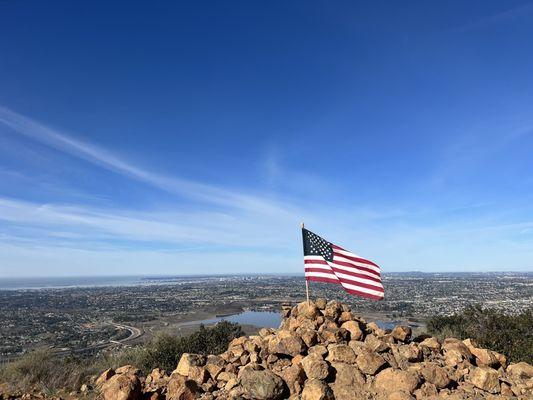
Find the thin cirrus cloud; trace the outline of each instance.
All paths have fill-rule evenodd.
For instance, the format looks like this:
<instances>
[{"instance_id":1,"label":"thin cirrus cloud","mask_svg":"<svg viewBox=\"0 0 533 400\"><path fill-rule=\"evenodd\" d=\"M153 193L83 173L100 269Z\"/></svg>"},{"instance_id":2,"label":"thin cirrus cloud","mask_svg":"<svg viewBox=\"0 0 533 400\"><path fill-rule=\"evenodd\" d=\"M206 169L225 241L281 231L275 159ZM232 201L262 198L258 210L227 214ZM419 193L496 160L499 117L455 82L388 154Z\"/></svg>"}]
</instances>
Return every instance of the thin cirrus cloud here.
<instances>
[{"instance_id":1,"label":"thin cirrus cloud","mask_svg":"<svg viewBox=\"0 0 533 400\"><path fill-rule=\"evenodd\" d=\"M282 206L276 202L266 200L262 198L224 189L214 186L175 177L171 177L156 173L137 167L106 150L91 144L83 142L37 121L17 113L0 105L0 121L17 133L99 166L165 191L208 203L233 208L257 212L274 213L284 213L288 215L294 213L286 205Z\"/></svg>"},{"instance_id":2,"label":"thin cirrus cloud","mask_svg":"<svg viewBox=\"0 0 533 400\"><path fill-rule=\"evenodd\" d=\"M243 249L286 248L291 234L280 234L280 232L297 232L296 226L303 211L285 200L284 203L218 187L152 172L139 167L108 151L92 144L81 141L37 121L0 106L0 121L14 132L97 166L114 172L127 179L132 179L172 194L215 206L215 211L206 211L201 207L176 211L176 206L172 209L158 210L153 209L143 210L90 207L86 204L50 204L0 197L0 230L4 242L28 245L26 238L32 238L34 244L42 245L72 247L88 250L98 251L103 247L113 247L115 242L120 241L119 248L128 247L135 252L142 244L160 249L166 246L179 251L181 247L206 246L213 251L225 247Z\"/></svg>"},{"instance_id":3,"label":"thin cirrus cloud","mask_svg":"<svg viewBox=\"0 0 533 400\"><path fill-rule=\"evenodd\" d=\"M298 222L303 219L327 238L382 263L385 270L422 268L427 269L479 268L488 266L497 269L524 267L524 261L533 258L530 233L531 223L523 218L498 218L499 214L485 205L474 204L476 217L462 218L462 209L445 209L432 204L417 208L391 203L388 207L374 208L355 203L345 207L301 202L294 198L280 200L169 176L144 169L105 149L79 140L58 130L0 106L0 121L20 135L88 162L90 166L107 169L126 179L132 179L175 196L177 205L164 209L153 206L144 209L90 205L79 196L74 203L66 204L62 201L53 203L15 198L0 194L0 276L19 275L39 275L145 273L145 265L153 265L155 273L193 273L203 266L210 266L203 272L301 272ZM191 199L194 206L180 207L181 197ZM280 174L278 163L272 163L270 172ZM37 270L33 265L46 266L46 271ZM14 181L24 174L11 174Z\"/></svg>"}]
</instances>

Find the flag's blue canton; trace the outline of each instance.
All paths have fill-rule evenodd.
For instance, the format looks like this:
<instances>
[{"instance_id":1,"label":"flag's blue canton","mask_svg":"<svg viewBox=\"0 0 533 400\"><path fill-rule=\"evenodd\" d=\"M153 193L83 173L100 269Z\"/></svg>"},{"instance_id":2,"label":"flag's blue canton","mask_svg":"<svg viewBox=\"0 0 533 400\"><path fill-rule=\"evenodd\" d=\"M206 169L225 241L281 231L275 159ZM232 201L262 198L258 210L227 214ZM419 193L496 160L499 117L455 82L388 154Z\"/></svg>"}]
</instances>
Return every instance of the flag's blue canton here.
<instances>
[{"instance_id":1,"label":"flag's blue canton","mask_svg":"<svg viewBox=\"0 0 533 400\"><path fill-rule=\"evenodd\" d=\"M318 255L323 257L327 261L333 261L333 251L332 244L321 237L306 229L303 230L304 244L304 255Z\"/></svg>"}]
</instances>

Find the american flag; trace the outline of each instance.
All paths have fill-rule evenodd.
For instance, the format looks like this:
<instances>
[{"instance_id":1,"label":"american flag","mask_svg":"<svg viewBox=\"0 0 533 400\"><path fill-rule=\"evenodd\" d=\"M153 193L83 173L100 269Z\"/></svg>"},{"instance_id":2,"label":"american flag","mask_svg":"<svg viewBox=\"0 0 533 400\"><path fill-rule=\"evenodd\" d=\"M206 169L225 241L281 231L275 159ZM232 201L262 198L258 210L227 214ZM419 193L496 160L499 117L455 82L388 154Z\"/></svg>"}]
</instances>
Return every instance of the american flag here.
<instances>
[{"instance_id":1,"label":"american flag","mask_svg":"<svg viewBox=\"0 0 533 400\"><path fill-rule=\"evenodd\" d=\"M306 280L339 284L349 293L355 295L376 300L381 300L384 296L384 289L381 280L381 271L379 266L374 263L344 249L327 241L309 230L302 228L303 239L305 274Z\"/></svg>"}]
</instances>

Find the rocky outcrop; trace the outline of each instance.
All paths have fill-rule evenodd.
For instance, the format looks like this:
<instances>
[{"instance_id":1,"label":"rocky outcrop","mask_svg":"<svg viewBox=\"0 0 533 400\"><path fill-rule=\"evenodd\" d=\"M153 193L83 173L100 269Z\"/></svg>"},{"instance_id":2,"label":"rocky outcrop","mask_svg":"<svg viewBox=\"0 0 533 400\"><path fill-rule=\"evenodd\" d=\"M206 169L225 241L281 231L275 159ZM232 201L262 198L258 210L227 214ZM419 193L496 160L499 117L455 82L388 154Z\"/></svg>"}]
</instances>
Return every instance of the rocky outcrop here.
<instances>
[{"instance_id":1,"label":"rocky outcrop","mask_svg":"<svg viewBox=\"0 0 533 400\"><path fill-rule=\"evenodd\" d=\"M261 329L257 335L234 339L223 354L206 356L184 353L172 374L155 368L146 378L139 376L139 371L131 366L106 371L95 381L96 393L104 400L160 399L185 400L193 399L328 400L374 399L379 400L446 399L455 400L478 399L533 399L533 366L524 362L507 365L506 357L491 350L479 348L474 341L450 338L442 341L434 337L411 338L412 332L408 326L397 326L391 331L381 329L374 323L368 323L353 314L347 306L338 302L319 299L315 302L284 307L282 311L284 318L279 329Z\"/></svg>"}]
</instances>

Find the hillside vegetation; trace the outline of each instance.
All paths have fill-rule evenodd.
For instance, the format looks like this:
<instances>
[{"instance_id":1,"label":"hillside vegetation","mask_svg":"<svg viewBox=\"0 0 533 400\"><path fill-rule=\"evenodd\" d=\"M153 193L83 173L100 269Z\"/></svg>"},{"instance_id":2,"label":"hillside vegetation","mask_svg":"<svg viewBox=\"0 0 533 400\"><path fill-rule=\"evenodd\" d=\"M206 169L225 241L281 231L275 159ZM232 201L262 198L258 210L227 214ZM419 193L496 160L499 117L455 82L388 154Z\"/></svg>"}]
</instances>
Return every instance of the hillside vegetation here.
<instances>
[{"instance_id":1,"label":"hillside vegetation","mask_svg":"<svg viewBox=\"0 0 533 400\"><path fill-rule=\"evenodd\" d=\"M508 314L498 310L486 308L477 305L466 308L463 312L449 316L436 316L429 319L427 323L428 332L439 337L456 337L462 339L473 338L482 347L489 348L504 354L513 362L524 361L533 364L533 313L531 309L516 315Z\"/></svg>"},{"instance_id":2,"label":"hillside vegetation","mask_svg":"<svg viewBox=\"0 0 533 400\"><path fill-rule=\"evenodd\" d=\"M131 364L138 366L141 371L147 374L156 367L171 370L175 368L183 353L190 352L201 354L220 353L225 350L232 339L244 335L238 324L224 321L211 328L207 328L201 325L199 330L187 337L177 337L166 334L160 334L151 341L142 345L95 357L82 359L73 357L58 358L49 350L40 350L34 351L0 368L0 383L7 384L11 392L29 392L34 390L50 394L60 389L64 389L68 391L79 389L82 384L89 381L91 377L108 368L116 368L122 365Z\"/></svg>"}]
</instances>

